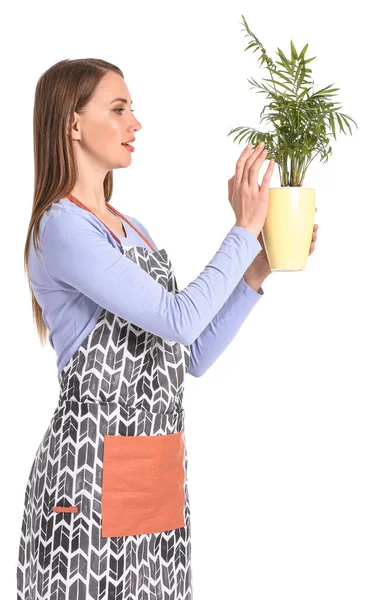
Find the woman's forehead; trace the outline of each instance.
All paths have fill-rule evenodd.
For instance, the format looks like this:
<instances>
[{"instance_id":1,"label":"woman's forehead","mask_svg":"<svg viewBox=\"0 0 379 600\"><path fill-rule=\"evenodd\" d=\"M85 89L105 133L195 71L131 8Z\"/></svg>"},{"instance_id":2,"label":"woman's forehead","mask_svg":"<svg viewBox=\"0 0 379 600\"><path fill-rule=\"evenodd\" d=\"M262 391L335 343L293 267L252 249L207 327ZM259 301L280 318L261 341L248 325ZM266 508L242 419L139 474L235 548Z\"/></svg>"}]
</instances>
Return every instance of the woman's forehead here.
<instances>
[{"instance_id":1,"label":"woman's forehead","mask_svg":"<svg viewBox=\"0 0 379 600\"><path fill-rule=\"evenodd\" d=\"M119 101L126 101L128 104L132 102L131 96L127 86L123 78L115 72L107 72L100 81L97 87L94 95L100 100L109 104L118 99L122 99Z\"/></svg>"}]
</instances>

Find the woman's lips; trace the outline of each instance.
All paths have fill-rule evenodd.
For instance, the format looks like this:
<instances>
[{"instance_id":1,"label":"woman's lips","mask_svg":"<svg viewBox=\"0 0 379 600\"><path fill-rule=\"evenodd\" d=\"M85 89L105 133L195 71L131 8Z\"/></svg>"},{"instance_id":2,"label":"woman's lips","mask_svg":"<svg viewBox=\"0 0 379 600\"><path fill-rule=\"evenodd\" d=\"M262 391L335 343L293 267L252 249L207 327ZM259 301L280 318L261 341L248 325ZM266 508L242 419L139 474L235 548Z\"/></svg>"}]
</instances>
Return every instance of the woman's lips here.
<instances>
[{"instance_id":1,"label":"woman's lips","mask_svg":"<svg viewBox=\"0 0 379 600\"><path fill-rule=\"evenodd\" d=\"M132 145L124 143L122 143L123 146L132 152L134 152L134 147Z\"/></svg>"}]
</instances>

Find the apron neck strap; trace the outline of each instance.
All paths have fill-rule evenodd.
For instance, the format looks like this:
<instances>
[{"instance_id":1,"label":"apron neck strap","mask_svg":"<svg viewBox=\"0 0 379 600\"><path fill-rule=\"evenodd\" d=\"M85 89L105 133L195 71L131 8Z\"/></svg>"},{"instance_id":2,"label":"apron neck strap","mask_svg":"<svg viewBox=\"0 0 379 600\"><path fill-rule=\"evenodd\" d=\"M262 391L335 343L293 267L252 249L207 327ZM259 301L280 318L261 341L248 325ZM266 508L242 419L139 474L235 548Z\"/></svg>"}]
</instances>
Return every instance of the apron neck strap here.
<instances>
[{"instance_id":1,"label":"apron neck strap","mask_svg":"<svg viewBox=\"0 0 379 600\"><path fill-rule=\"evenodd\" d=\"M67 194L67 198L81 208L86 210L92 213L98 220L102 222L114 239L121 245L122 245L120 240L116 234L90 209L84 204L74 196L71 194ZM116 209L108 202L105 204L118 216L128 223L129 226L133 228L149 247L154 251L154 248L142 233L121 213Z\"/></svg>"}]
</instances>

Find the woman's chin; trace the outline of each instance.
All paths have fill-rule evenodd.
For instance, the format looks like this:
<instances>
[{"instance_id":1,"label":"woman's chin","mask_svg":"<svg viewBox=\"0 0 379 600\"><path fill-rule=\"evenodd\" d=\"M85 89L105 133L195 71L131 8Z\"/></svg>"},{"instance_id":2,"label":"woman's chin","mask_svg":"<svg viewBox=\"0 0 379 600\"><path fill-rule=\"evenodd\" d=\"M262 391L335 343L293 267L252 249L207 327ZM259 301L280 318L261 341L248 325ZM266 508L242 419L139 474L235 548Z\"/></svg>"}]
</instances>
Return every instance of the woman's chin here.
<instances>
[{"instance_id":1,"label":"woman's chin","mask_svg":"<svg viewBox=\"0 0 379 600\"><path fill-rule=\"evenodd\" d=\"M112 167L113 169L122 168L126 168L130 166L132 161L129 159L130 160L125 160L121 163L118 163L116 166Z\"/></svg>"}]
</instances>

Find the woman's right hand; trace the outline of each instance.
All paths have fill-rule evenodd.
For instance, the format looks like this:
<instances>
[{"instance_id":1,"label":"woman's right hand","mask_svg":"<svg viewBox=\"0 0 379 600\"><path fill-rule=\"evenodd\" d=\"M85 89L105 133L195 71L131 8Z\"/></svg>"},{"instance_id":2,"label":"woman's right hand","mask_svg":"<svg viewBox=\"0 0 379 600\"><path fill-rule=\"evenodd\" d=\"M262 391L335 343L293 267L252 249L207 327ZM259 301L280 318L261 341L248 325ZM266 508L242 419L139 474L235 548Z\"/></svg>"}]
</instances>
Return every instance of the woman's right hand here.
<instances>
[{"instance_id":1,"label":"woman's right hand","mask_svg":"<svg viewBox=\"0 0 379 600\"><path fill-rule=\"evenodd\" d=\"M242 153L237 162L235 175L229 181L229 200L236 216L236 221L235 225L245 227L251 231L257 239L263 227L267 214L268 208L269 186L275 163L274 161L270 162L262 180L261 186L258 185L258 173L261 166L267 155L267 150L264 149L264 142L261 142L252 150L251 146L247 146Z\"/></svg>"}]
</instances>

